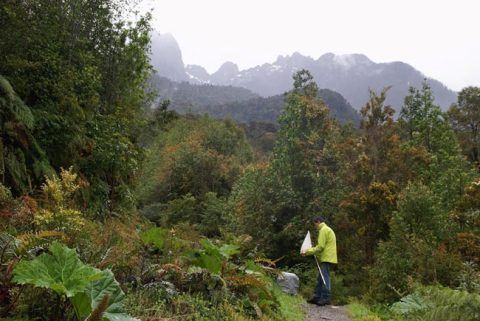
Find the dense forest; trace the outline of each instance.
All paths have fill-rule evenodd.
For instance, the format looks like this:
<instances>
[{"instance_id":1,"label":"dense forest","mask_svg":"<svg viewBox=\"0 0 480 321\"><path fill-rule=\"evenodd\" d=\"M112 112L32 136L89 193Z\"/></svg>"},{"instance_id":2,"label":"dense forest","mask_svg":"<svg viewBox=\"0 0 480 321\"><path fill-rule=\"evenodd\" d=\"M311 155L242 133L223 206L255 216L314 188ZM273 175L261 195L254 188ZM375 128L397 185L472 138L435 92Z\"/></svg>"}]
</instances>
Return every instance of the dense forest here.
<instances>
[{"instance_id":1,"label":"dense forest","mask_svg":"<svg viewBox=\"0 0 480 321\"><path fill-rule=\"evenodd\" d=\"M170 108L180 113L188 113L207 114L212 117L221 119L230 118L240 123L263 122L276 124L285 104L285 99L287 94L277 95L265 98L254 94L247 89L239 87L211 85L204 84L202 85L185 82L178 83L165 78L154 75L151 80L152 89L158 93L157 100L162 102L166 100L170 101ZM350 122L356 125L359 125L360 117L357 111L348 103L343 96L336 92L328 89L320 89L318 95L325 103L329 108L331 116L343 124Z\"/></svg>"},{"instance_id":2,"label":"dense forest","mask_svg":"<svg viewBox=\"0 0 480 321\"><path fill-rule=\"evenodd\" d=\"M299 255L300 246L314 216L324 215L337 235L339 263L332 273L333 303L347 304L354 320L453 320L476 321L480 319L480 191L479 161L480 87L466 87L458 95L458 101L446 113L439 108L428 84L410 89L402 106L388 106L389 83L382 92L371 92L361 111L358 123L342 123L330 112L327 98L321 94L308 69L293 74L292 87L283 100L277 124L258 122L245 124L193 114L181 115L170 109L169 101L159 101L150 83L154 73L149 60L151 16L137 14L128 0L65 1L37 0L5 0L0 5L0 312L1 320L282 320L304 320L303 299L311 294L317 278L314 261ZM301 279L301 295L290 296L282 292L274 280L281 271L295 272Z\"/></svg>"}]
</instances>

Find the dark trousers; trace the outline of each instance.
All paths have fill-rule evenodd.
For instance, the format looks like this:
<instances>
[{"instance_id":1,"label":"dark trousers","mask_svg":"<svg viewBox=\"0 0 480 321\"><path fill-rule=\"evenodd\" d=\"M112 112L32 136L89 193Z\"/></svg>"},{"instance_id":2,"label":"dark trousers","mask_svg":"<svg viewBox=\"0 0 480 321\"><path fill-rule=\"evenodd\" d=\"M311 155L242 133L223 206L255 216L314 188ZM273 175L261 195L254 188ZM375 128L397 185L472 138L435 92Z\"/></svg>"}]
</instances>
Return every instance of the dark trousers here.
<instances>
[{"instance_id":1,"label":"dark trousers","mask_svg":"<svg viewBox=\"0 0 480 321\"><path fill-rule=\"evenodd\" d=\"M324 278L319 274L315 291L314 298L318 300L325 301L330 301L331 297L331 291L330 272L329 274L330 267L330 263L326 262L322 262L321 264L320 262L320 268L322 272Z\"/></svg>"}]
</instances>

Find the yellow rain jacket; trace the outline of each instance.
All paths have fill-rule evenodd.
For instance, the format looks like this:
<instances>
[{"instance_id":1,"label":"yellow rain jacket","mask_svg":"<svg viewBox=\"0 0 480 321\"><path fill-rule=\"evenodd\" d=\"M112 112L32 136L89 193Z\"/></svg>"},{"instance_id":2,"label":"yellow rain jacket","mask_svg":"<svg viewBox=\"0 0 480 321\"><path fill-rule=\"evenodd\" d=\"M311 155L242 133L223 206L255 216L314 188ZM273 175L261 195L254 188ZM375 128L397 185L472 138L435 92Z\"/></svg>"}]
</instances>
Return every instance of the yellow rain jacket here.
<instances>
[{"instance_id":1,"label":"yellow rain jacket","mask_svg":"<svg viewBox=\"0 0 480 321\"><path fill-rule=\"evenodd\" d=\"M321 223L318 228L319 229L318 236L318 241L316 246L310 249L305 252L306 255L310 255L315 254L320 262L327 262L337 264L337 259L336 238L335 234L331 228L324 223Z\"/></svg>"}]
</instances>

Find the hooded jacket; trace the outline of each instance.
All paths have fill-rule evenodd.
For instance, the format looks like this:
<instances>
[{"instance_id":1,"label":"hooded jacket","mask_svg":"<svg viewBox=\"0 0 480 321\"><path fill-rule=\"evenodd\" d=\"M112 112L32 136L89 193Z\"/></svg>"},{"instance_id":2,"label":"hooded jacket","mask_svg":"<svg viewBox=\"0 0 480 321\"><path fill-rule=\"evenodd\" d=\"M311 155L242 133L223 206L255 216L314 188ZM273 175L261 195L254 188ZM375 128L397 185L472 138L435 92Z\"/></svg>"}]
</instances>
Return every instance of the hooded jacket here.
<instances>
[{"instance_id":1,"label":"hooded jacket","mask_svg":"<svg viewBox=\"0 0 480 321\"><path fill-rule=\"evenodd\" d=\"M337 259L336 238L335 234L331 228L327 224L323 222L318 227L318 241L316 246L310 249L305 252L306 255L316 255L320 262L326 262L330 263L337 264Z\"/></svg>"}]
</instances>

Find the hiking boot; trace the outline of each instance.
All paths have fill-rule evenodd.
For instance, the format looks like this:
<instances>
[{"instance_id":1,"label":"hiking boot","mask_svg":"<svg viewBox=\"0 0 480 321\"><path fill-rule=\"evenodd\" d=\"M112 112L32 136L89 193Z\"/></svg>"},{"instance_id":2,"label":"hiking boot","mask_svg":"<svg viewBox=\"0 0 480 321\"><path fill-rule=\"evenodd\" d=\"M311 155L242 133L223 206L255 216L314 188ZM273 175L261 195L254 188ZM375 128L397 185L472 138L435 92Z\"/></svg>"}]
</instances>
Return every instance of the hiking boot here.
<instances>
[{"instance_id":1,"label":"hiking boot","mask_svg":"<svg viewBox=\"0 0 480 321\"><path fill-rule=\"evenodd\" d=\"M313 297L311 299L307 300L307 303L312 304L318 305L318 304L320 301L320 299Z\"/></svg>"},{"instance_id":2,"label":"hiking boot","mask_svg":"<svg viewBox=\"0 0 480 321\"><path fill-rule=\"evenodd\" d=\"M318 300L315 304L319 306L322 306L331 305L331 301L330 300L326 300L322 299L323 300Z\"/></svg>"}]
</instances>

